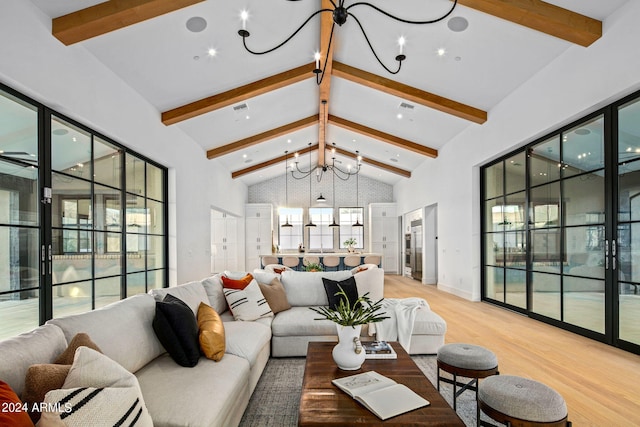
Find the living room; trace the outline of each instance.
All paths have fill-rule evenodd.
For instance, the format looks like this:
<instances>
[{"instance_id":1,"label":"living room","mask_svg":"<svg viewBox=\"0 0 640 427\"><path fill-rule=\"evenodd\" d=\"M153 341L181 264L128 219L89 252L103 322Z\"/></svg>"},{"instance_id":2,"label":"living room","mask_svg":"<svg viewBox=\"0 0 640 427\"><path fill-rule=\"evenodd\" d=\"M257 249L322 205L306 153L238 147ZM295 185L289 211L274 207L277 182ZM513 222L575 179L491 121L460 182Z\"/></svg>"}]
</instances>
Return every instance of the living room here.
<instances>
[{"instance_id":1,"label":"living room","mask_svg":"<svg viewBox=\"0 0 640 427\"><path fill-rule=\"evenodd\" d=\"M170 14L176 33L184 32L187 19L208 13L232 20L228 47L219 49L220 58L210 59L198 49L183 54L192 73L208 74L208 89L192 94L170 87L174 99L148 99L140 93L154 92L153 85L135 88L115 68L134 68L128 78L145 80L135 74L135 65L112 63L111 68L101 61L101 55L118 56L131 35L129 28L67 46L52 36L52 18L97 3L88 1L82 6L63 1L55 2L9 0L1 6L0 31L7 43L0 45L0 84L135 151L142 158L167 169L167 254L167 284L172 286L211 276L211 209L221 209L242 220L247 203L270 203L279 207L287 197L306 211L319 194L309 192L310 179L295 181L289 177L287 193L283 177L284 161L265 169L273 175L260 177L260 172L248 174L245 180L232 178L231 173L247 166L239 151L233 161L228 157L207 159L206 149L193 139L194 127L162 124L161 113L199 98L220 92L288 69L312 61L311 54L281 63L266 56L257 59L243 52L237 31L242 24L237 15L242 5L203 3ZM515 150L640 90L640 59L633 55L639 30L635 22L640 10L633 2L619 0L600 10L595 2L552 2L572 10L584 8L584 13L598 11L594 17L603 21L603 36L588 48L565 42L547 55L542 64L500 98L487 101L488 120L480 125L437 112L435 120L454 121L456 130L444 137L436 158L421 157L422 161L411 169L411 177L398 179L387 170L377 179L365 159L360 183L365 189L392 177L381 196L356 199L355 179L334 182L338 193L349 185L349 190L335 207L360 206L367 215L369 203L394 203L398 217L437 206L437 289L471 302L483 299L481 200L481 167ZM229 111L214 124L198 130L211 140L220 146L251 135L239 133L238 127L246 126ZM260 72L253 77L239 77L236 84L216 84L215 63L231 58ZM255 11L248 24L257 36L262 12L255 3L250 5ZM386 75L373 61L367 49L360 61L377 74ZM161 36L150 55L160 61L153 67L164 68ZM36 307L28 317L27 331L45 320ZM261 190L270 179L279 196L266 201ZM317 114L322 108L318 97L306 101L308 114ZM458 62L453 52L446 60L464 66L474 57L461 54ZM333 198L329 174L322 182L324 197ZM501 63L523 61L534 54L521 47L523 58L500 59ZM407 70L413 58L408 48L418 40L407 38ZM304 150L317 133L289 151ZM329 103L330 115L338 107L338 95ZM439 94L439 88L419 83L419 87ZM499 78L485 75L478 71L482 83ZM474 82L460 78L457 84L474 87ZM335 237L334 250L342 251L340 238ZM288 144L281 142L278 156L283 156ZM300 168L307 169L309 157L302 157ZM364 218L364 236L368 236L369 218ZM477 16L460 3L465 16ZM527 29L525 37L539 37L548 44L548 35L529 36ZM497 54L500 45L483 54ZM417 131L426 134L431 130L426 125ZM363 157L373 157L371 152L361 149ZM340 79L335 79L334 91L340 89ZM405 265L398 251L398 267ZM195 43L205 43L189 33ZM477 84L476 93L487 89ZM349 50L344 61L356 52ZM154 25L151 20L137 25ZM178 75L175 80L189 79ZM298 103L285 106L298 108Z\"/></svg>"}]
</instances>

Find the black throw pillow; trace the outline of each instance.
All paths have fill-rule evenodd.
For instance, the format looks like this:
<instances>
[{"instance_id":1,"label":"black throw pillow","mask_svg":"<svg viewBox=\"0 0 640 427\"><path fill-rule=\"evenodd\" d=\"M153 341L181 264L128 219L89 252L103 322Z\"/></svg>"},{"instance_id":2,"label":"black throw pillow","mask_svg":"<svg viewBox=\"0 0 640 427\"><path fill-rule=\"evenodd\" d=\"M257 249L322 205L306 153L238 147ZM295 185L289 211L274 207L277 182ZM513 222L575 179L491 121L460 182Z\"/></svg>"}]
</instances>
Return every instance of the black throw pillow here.
<instances>
[{"instance_id":1,"label":"black throw pillow","mask_svg":"<svg viewBox=\"0 0 640 427\"><path fill-rule=\"evenodd\" d=\"M156 335L163 346L175 362L184 367L192 367L198 364L200 356L200 350L198 338L198 328L197 321L193 312L182 300L168 293L162 301L156 301L156 311L152 326Z\"/></svg>"},{"instance_id":2,"label":"black throw pillow","mask_svg":"<svg viewBox=\"0 0 640 427\"><path fill-rule=\"evenodd\" d=\"M342 295L335 295L340 291L340 287L346 293L350 307L353 308L357 301L358 297L358 290L357 290L355 278L352 276L342 281L337 281L326 278L322 278L324 287L326 292L329 304L329 308L335 310L339 306L341 299L345 297Z\"/></svg>"}]
</instances>

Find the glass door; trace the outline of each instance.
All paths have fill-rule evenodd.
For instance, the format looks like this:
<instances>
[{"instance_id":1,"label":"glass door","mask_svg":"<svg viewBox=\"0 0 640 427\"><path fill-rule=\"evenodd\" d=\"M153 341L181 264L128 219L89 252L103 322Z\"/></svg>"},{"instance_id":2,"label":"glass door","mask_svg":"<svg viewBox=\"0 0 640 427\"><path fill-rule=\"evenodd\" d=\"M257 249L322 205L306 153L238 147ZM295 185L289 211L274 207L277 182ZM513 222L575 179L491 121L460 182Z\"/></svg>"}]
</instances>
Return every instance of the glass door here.
<instances>
[{"instance_id":1,"label":"glass door","mask_svg":"<svg viewBox=\"0 0 640 427\"><path fill-rule=\"evenodd\" d=\"M635 100L630 103L621 106L618 110L618 148L617 157L618 179L618 194L617 237L611 249L612 266L617 272L618 285L617 292L618 318L615 324L617 331L617 338L624 347L626 342L636 346L640 345L640 164L640 101Z\"/></svg>"},{"instance_id":2,"label":"glass door","mask_svg":"<svg viewBox=\"0 0 640 427\"><path fill-rule=\"evenodd\" d=\"M36 327L39 323L40 307L40 293L41 261L41 252L39 187L38 126L38 108L0 89L0 339L6 338Z\"/></svg>"}]
</instances>

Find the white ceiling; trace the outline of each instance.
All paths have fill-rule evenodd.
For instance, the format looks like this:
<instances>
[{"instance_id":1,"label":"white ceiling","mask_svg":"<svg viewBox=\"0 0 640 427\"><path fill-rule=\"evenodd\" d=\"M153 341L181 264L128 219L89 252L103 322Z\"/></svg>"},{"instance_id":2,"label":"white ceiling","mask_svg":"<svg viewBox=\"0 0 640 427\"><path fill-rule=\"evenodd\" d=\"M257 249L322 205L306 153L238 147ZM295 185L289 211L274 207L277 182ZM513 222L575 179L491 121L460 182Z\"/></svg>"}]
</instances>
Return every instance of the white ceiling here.
<instances>
[{"instance_id":1,"label":"white ceiling","mask_svg":"<svg viewBox=\"0 0 640 427\"><path fill-rule=\"evenodd\" d=\"M314 18L289 44L270 54L255 56L245 52L237 32L241 25L239 11L245 8L250 11L248 45L257 50L270 48L294 31L319 6L319 1L210 0L79 43L161 112L312 62L314 53L319 47L319 20ZM405 51L407 58L399 74L391 77L377 64L352 17L336 31L334 60L487 111L489 120L494 106L569 48L585 49L565 41L459 5L452 15L465 17L470 25L464 33L448 30L447 20L433 25L413 26L393 21L364 6L352 8L352 12L360 19L381 59L394 68L398 36L403 35L407 40ZM396 119L402 99L333 76L329 106L329 114L439 150L468 127L481 125L416 104L412 116ZM228 107L175 124L206 151L318 114L319 96L315 80L311 79L246 100L250 118L239 117ZM359 150L363 156L411 171L424 162L433 160L421 155L330 125L325 141L350 151ZM211 162L219 168L221 163L232 172L317 143L318 126L310 127L222 157L222 162ZM451 6L449 0L404 0L392 2L372 2L392 13L412 19L437 17ZM628 0L554 0L546 2L604 21L604 38L607 18ZM54 18L102 2L93 0L30 0L49 17ZM248 185L282 174L284 165L280 164L240 177ZM361 173L390 184L404 178L365 163ZM205 18L208 24L203 32L193 33L186 29L186 21L195 15ZM208 48L216 48L216 58L207 57ZM435 52L444 47L447 53L441 58ZM301 166L307 164L308 158L300 157ZM345 164L354 160L337 156Z\"/></svg>"}]
</instances>

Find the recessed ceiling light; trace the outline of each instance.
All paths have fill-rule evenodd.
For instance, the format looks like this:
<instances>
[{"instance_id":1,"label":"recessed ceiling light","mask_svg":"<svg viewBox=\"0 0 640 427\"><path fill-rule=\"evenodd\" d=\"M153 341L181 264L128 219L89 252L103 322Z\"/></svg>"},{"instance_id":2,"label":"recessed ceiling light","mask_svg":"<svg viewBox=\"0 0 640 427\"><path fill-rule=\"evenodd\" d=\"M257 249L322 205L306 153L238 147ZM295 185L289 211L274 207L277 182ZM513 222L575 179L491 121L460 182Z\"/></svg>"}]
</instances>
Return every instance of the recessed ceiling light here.
<instances>
[{"instance_id":1,"label":"recessed ceiling light","mask_svg":"<svg viewBox=\"0 0 640 427\"><path fill-rule=\"evenodd\" d=\"M289 144L293 141L291 139L287 139L287 143Z\"/></svg>"},{"instance_id":2,"label":"recessed ceiling light","mask_svg":"<svg viewBox=\"0 0 640 427\"><path fill-rule=\"evenodd\" d=\"M446 53L446 49L444 48L439 48L437 51L437 55L441 57L445 56Z\"/></svg>"},{"instance_id":3,"label":"recessed ceiling light","mask_svg":"<svg viewBox=\"0 0 640 427\"><path fill-rule=\"evenodd\" d=\"M396 115L397 119L402 119L403 117L404 116L400 113L399 113Z\"/></svg>"},{"instance_id":4,"label":"recessed ceiling light","mask_svg":"<svg viewBox=\"0 0 640 427\"><path fill-rule=\"evenodd\" d=\"M198 55L196 55L192 58L196 61L198 61L200 58L200 56Z\"/></svg>"},{"instance_id":5,"label":"recessed ceiling light","mask_svg":"<svg viewBox=\"0 0 640 427\"><path fill-rule=\"evenodd\" d=\"M186 23L186 26L189 31L196 33L203 31L207 26L207 22L204 18L200 17L193 17L189 19L188 19Z\"/></svg>"},{"instance_id":6,"label":"recessed ceiling light","mask_svg":"<svg viewBox=\"0 0 640 427\"><path fill-rule=\"evenodd\" d=\"M243 158L247 158L247 154L243 154L242 156Z\"/></svg>"},{"instance_id":7,"label":"recessed ceiling light","mask_svg":"<svg viewBox=\"0 0 640 427\"><path fill-rule=\"evenodd\" d=\"M592 132L588 129L584 128L580 128L574 131L578 135L585 136L583 135L588 135Z\"/></svg>"},{"instance_id":8,"label":"recessed ceiling light","mask_svg":"<svg viewBox=\"0 0 640 427\"><path fill-rule=\"evenodd\" d=\"M52 134L59 136L65 135L69 132L68 130L63 128L59 128L52 131Z\"/></svg>"},{"instance_id":9,"label":"recessed ceiling light","mask_svg":"<svg viewBox=\"0 0 640 427\"><path fill-rule=\"evenodd\" d=\"M208 52L209 57L214 57L218 54L217 53L216 49L212 48L210 48L209 47Z\"/></svg>"},{"instance_id":10,"label":"recessed ceiling light","mask_svg":"<svg viewBox=\"0 0 640 427\"><path fill-rule=\"evenodd\" d=\"M450 19L447 24L448 28L452 31L457 32L461 32L467 29L468 25L468 20L461 16L457 16Z\"/></svg>"}]
</instances>

